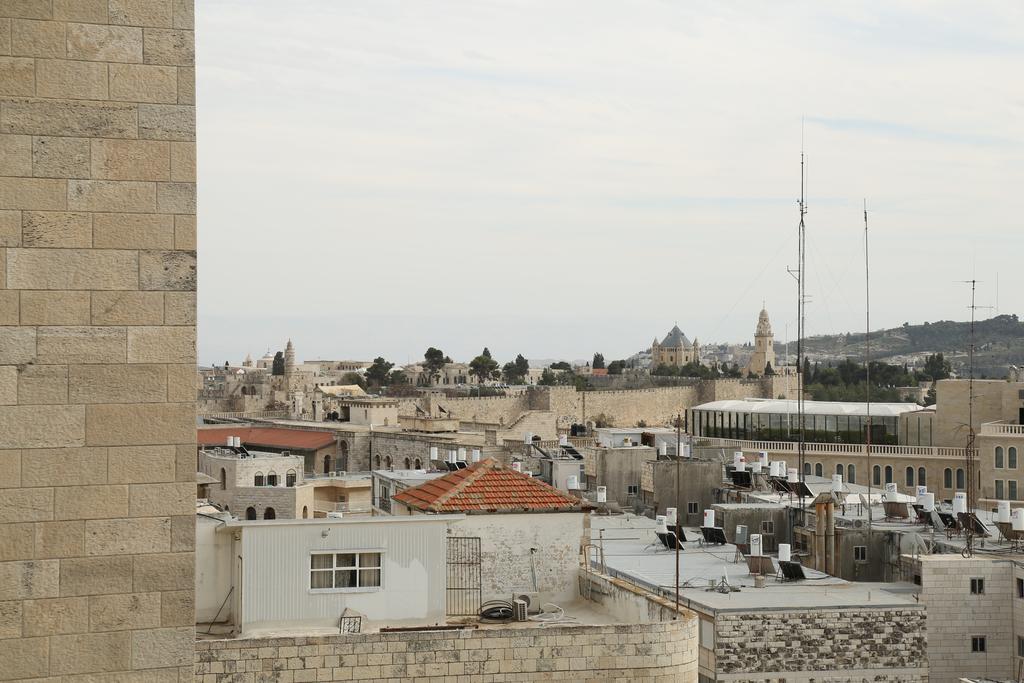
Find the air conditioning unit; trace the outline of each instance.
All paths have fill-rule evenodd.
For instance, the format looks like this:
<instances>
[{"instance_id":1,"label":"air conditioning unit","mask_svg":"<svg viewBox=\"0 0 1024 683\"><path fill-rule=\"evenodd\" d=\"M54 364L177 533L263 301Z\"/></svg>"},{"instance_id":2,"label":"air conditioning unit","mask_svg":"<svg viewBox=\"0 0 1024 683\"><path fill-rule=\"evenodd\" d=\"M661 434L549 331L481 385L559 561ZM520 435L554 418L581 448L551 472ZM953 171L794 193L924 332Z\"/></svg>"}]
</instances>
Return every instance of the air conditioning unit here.
<instances>
[{"instance_id":1,"label":"air conditioning unit","mask_svg":"<svg viewBox=\"0 0 1024 683\"><path fill-rule=\"evenodd\" d=\"M513 602L513 616L515 621L520 622L525 622L528 618L528 603L521 599L515 599Z\"/></svg>"},{"instance_id":2,"label":"air conditioning unit","mask_svg":"<svg viewBox=\"0 0 1024 683\"><path fill-rule=\"evenodd\" d=\"M332 519L342 519L344 515L344 512L331 511L326 513L326 517Z\"/></svg>"},{"instance_id":3,"label":"air conditioning unit","mask_svg":"<svg viewBox=\"0 0 1024 683\"><path fill-rule=\"evenodd\" d=\"M525 603L527 612L531 614L537 614L541 612L540 597L538 592L532 591L520 591L512 594L512 600L513 604L517 601L521 601Z\"/></svg>"}]
</instances>

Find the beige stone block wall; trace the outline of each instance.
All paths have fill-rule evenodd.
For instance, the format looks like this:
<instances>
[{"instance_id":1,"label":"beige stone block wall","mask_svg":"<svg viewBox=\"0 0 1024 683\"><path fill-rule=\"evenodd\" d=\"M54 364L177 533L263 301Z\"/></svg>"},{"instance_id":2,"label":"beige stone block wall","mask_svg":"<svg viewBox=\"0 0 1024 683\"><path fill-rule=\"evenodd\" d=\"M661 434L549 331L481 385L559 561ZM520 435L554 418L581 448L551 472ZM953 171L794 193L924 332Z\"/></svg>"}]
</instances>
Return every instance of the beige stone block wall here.
<instances>
[{"instance_id":1,"label":"beige stone block wall","mask_svg":"<svg viewBox=\"0 0 1024 683\"><path fill-rule=\"evenodd\" d=\"M191 680L193 668L194 466L184 454L195 453L195 150L193 0L0 0L0 661L0 680Z\"/></svg>"}]
</instances>

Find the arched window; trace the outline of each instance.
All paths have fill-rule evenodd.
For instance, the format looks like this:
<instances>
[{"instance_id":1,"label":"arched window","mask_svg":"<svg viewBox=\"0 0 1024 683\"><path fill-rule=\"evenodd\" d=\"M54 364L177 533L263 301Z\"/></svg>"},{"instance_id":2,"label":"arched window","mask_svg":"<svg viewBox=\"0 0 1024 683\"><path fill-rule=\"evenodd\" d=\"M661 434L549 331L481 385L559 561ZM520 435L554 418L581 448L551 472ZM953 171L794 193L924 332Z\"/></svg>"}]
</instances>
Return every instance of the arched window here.
<instances>
[{"instance_id":1,"label":"arched window","mask_svg":"<svg viewBox=\"0 0 1024 683\"><path fill-rule=\"evenodd\" d=\"M286 474L286 487L295 487L297 475L295 470L289 470Z\"/></svg>"},{"instance_id":2,"label":"arched window","mask_svg":"<svg viewBox=\"0 0 1024 683\"><path fill-rule=\"evenodd\" d=\"M1000 469L1004 467L1004 450L1002 446L995 446L995 458L994 467Z\"/></svg>"},{"instance_id":3,"label":"arched window","mask_svg":"<svg viewBox=\"0 0 1024 683\"><path fill-rule=\"evenodd\" d=\"M919 466L917 474L917 486L927 486L927 475L926 468Z\"/></svg>"},{"instance_id":4,"label":"arched window","mask_svg":"<svg viewBox=\"0 0 1024 683\"><path fill-rule=\"evenodd\" d=\"M963 468L957 468L956 473L956 486L958 490L963 490L965 487L965 473Z\"/></svg>"},{"instance_id":5,"label":"arched window","mask_svg":"<svg viewBox=\"0 0 1024 683\"><path fill-rule=\"evenodd\" d=\"M893 483L893 468L887 464L884 469L884 473L885 479L884 483Z\"/></svg>"},{"instance_id":6,"label":"arched window","mask_svg":"<svg viewBox=\"0 0 1024 683\"><path fill-rule=\"evenodd\" d=\"M843 475L844 473L844 469L842 464L837 464L836 467L836 474Z\"/></svg>"},{"instance_id":7,"label":"arched window","mask_svg":"<svg viewBox=\"0 0 1024 683\"><path fill-rule=\"evenodd\" d=\"M387 456L385 459L385 465L387 469L391 469L393 464L393 462L391 456Z\"/></svg>"},{"instance_id":8,"label":"arched window","mask_svg":"<svg viewBox=\"0 0 1024 683\"><path fill-rule=\"evenodd\" d=\"M881 467L878 465L874 465L872 469L872 480L874 485L881 485Z\"/></svg>"},{"instance_id":9,"label":"arched window","mask_svg":"<svg viewBox=\"0 0 1024 683\"><path fill-rule=\"evenodd\" d=\"M276 513L273 507L267 507L264 513L264 520L276 519Z\"/></svg>"},{"instance_id":10,"label":"arched window","mask_svg":"<svg viewBox=\"0 0 1024 683\"><path fill-rule=\"evenodd\" d=\"M416 470L422 469L422 466L421 461L418 457L414 462L414 466Z\"/></svg>"},{"instance_id":11,"label":"arched window","mask_svg":"<svg viewBox=\"0 0 1024 683\"><path fill-rule=\"evenodd\" d=\"M951 468L945 468L943 475L943 485L945 489L952 489L953 485L953 474Z\"/></svg>"},{"instance_id":12,"label":"arched window","mask_svg":"<svg viewBox=\"0 0 1024 683\"><path fill-rule=\"evenodd\" d=\"M1008 448L1007 467L1011 469L1017 469L1017 448L1012 446Z\"/></svg>"},{"instance_id":13,"label":"arched window","mask_svg":"<svg viewBox=\"0 0 1024 683\"><path fill-rule=\"evenodd\" d=\"M268 473L266 480L266 486L276 487L278 484L278 475L273 471Z\"/></svg>"},{"instance_id":14,"label":"arched window","mask_svg":"<svg viewBox=\"0 0 1024 683\"><path fill-rule=\"evenodd\" d=\"M823 476L823 464L821 463L816 463L815 466L815 475L820 477Z\"/></svg>"},{"instance_id":15,"label":"arched window","mask_svg":"<svg viewBox=\"0 0 1024 683\"><path fill-rule=\"evenodd\" d=\"M906 486L914 487L914 468L910 466L906 467L905 482Z\"/></svg>"},{"instance_id":16,"label":"arched window","mask_svg":"<svg viewBox=\"0 0 1024 683\"><path fill-rule=\"evenodd\" d=\"M257 520L257 515L256 511L254 507L248 507L246 510L246 520Z\"/></svg>"},{"instance_id":17,"label":"arched window","mask_svg":"<svg viewBox=\"0 0 1024 683\"><path fill-rule=\"evenodd\" d=\"M406 457L404 460L405 469L411 469L411 461L409 457Z\"/></svg>"},{"instance_id":18,"label":"arched window","mask_svg":"<svg viewBox=\"0 0 1024 683\"><path fill-rule=\"evenodd\" d=\"M303 506L302 513L302 518L308 518L308 506Z\"/></svg>"},{"instance_id":19,"label":"arched window","mask_svg":"<svg viewBox=\"0 0 1024 683\"><path fill-rule=\"evenodd\" d=\"M380 469L381 465L381 457L379 454L375 456L375 465L377 469Z\"/></svg>"},{"instance_id":20,"label":"arched window","mask_svg":"<svg viewBox=\"0 0 1024 683\"><path fill-rule=\"evenodd\" d=\"M220 468L220 490L226 490L226 472L225 468Z\"/></svg>"},{"instance_id":21,"label":"arched window","mask_svg":"<svg viewBox=\"0 0 1024 683\"><path fill-rule=\"evenodd\" d=\"M803 470L805 475L810 475L811 473L811 463L805 461Z\"/></svg>"},{"instance_id":22,"label":"arched window","mask_svg":"<svg viewBox=\"0 0 1024 683\"><path fill-rule=\"evenodd\" d=\"M341 470L349 470L348 463L349 446L346 441L340 441L338 445L339 450L338 469Z\"/></svg>"},{"instance_id":23,"label":"arched window","mask_svg":"<svg viewBox=\"0 0 1024 683\"><path fill-rule=\"evenodd\" d=\"M254 476L254 486L261 487L265 485L263 473L257 472Z\"/></svg>"},{"instance_id":24,"label":"arched window","mask_svg":"<svg viewBox=\"0 0 1024 683\"><path fill-rule=\"evenodd\" d=\"M846 478L847 483L852 484L856 483L855 468L854 464L849 464L847 467L847 480Z\"/></svg>"}]
</instances>

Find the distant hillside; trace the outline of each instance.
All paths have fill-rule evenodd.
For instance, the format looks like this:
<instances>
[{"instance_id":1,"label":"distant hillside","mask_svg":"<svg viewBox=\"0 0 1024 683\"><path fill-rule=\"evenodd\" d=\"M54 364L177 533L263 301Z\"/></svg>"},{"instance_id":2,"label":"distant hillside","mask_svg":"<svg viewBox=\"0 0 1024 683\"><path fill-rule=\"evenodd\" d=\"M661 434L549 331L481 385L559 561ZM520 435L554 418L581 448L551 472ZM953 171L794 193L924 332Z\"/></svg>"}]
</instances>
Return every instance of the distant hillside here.
<instances>
[{"instance_id":1,"label":"distant hillside","mask_svg":"<svg viewBox=\"0 0 1024 683\"><path fill-rule=\"evenodd\" d=\"M970 322L939 321L915 325L905 324L901 327L871 332L871 359L893 363L908 363L912 366L921 363L927 354L941 352L952 364L955 372L961 375L967 366L967 356L970 340ZM975 323L975 359L976 375L997 378L1005 376L1009 365L1024 365L1024 325L1016 315L1001 315ZM846 358L863 359L865 351L865 336L863 332L811 337L805 340L807 355L814 361L837 361ZM796 342L789 342L789 354L796 354ZM777 353L781 353L786 345L776 343Z\"/></svg>"}]
</instances>

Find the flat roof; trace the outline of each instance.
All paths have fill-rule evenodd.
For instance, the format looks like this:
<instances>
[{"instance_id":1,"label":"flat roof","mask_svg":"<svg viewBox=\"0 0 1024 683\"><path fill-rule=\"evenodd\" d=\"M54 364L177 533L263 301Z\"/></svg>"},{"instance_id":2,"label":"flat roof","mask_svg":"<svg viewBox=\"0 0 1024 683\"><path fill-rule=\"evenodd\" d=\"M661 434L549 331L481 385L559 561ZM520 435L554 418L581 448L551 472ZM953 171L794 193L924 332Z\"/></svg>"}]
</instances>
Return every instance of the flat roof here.
<instances>
[{"instance_id":1,"label":"flat roof","mask_svg":"<svg viewBox=\"0 0 1024 683\"><path fill-rule=\"evenodd\" d=\"M424 482L444 476L451 473L448 471L433 471L410 469L397 469L395 470L373 470L372 474L380 478L406 482Z\"/></svg>"},{"instance_id":2,"label":"flat roof","mask_svg":"<svg viewBox=\"0 0 1024 683\"><path fill-rule=\"evenodd\" d=\"M679 555L680 597L690 607L704 612L739 611L881 607L922 608L913 598L913 585L851 582L804 567L805 581L781 582L767 575L764 588L756 588L745 562L735 563L736 545L702 546L696 541L701 537L699 529L684 527L688 539ZM591 516L592 542L603 547L605 564L610 574L619 576L670 599L675 590L676 553L662 546L654 534L655 522L645 517L627 514L622 516ZM740 591L724 593L707 589L711 581L721 584L723 579Z\"/></svg>"},{"instance_id":3,"label":"flat roof","mask_svg":"<svg viewBox=\"0 0 1024 683\"><path fill-rule=\"evenodd\" d=\"M442 515L412 515L392 516L388 515L374 516L356 516L337 518L271 519L273 520L248 520L234 519L226 523L223 528L283 526L308 525L312 526L358 524L400 524L448 522L453 522L465 519L465 515L459 514L444 514Z\"/></svg>"},{"instance_id":4,"label":"flat roof","mask_svg":"<svg viewBox=\"0 0 1024 683\"><path fill-rule=\"evenodd\" d=\"M750 399L714 401L694 406L693 410L745 413L798 414L797 401L785 399ZM869 405L863 402L815 401L804 401L804 414L812 415L867 416ZM896 403L874 403L870 403L870 416L875 417L895 417L908 412L922 411L923 407L915 403L900 402Z\"/></svg>"}]
</instances>

